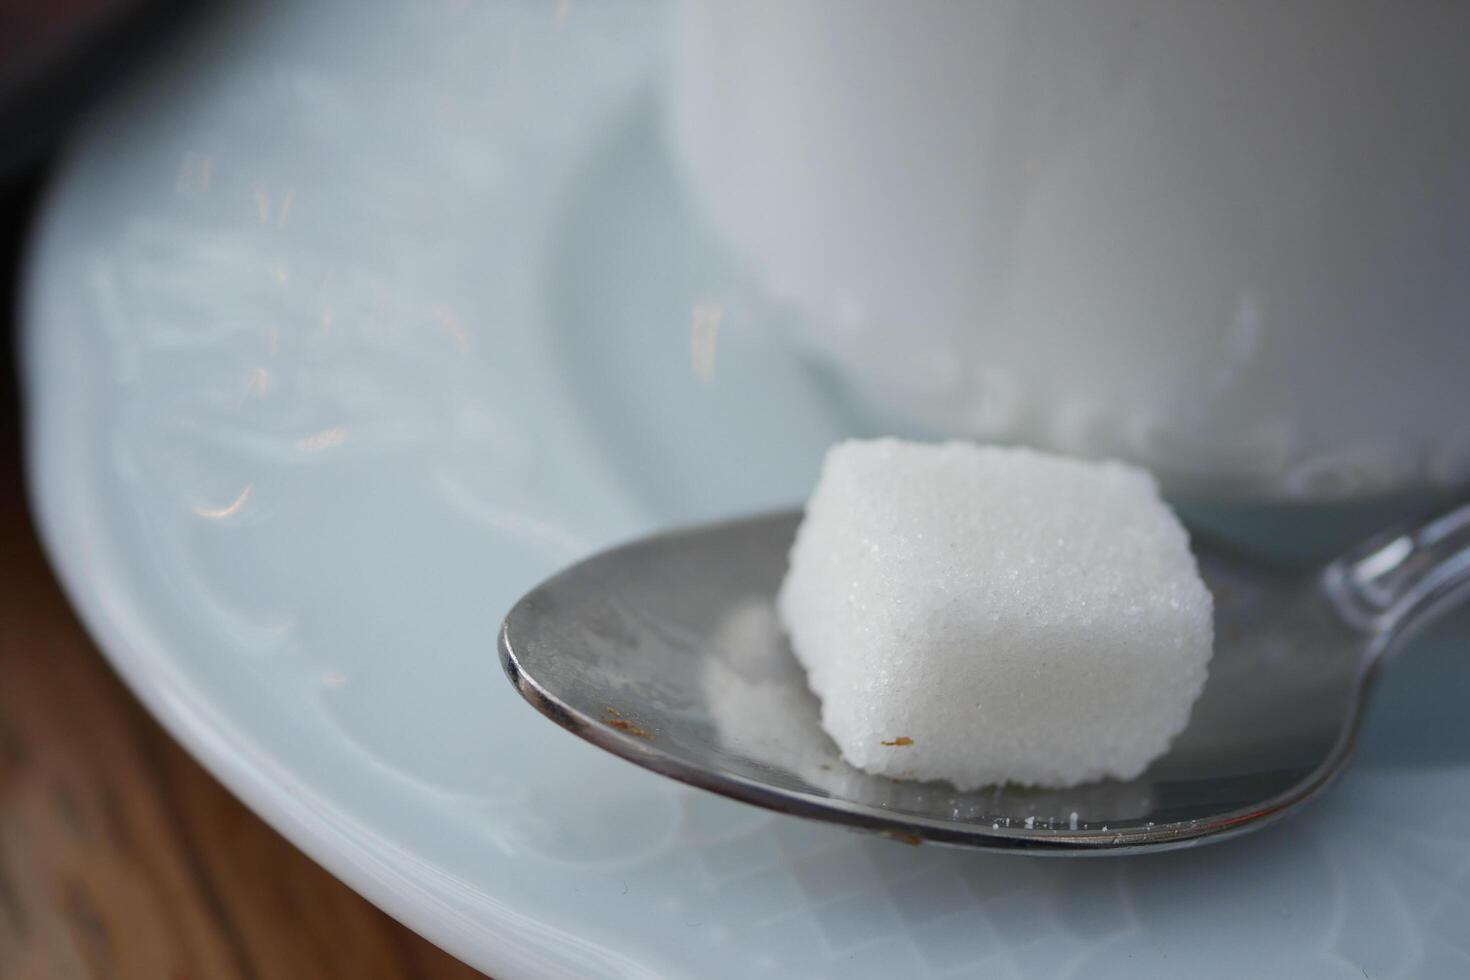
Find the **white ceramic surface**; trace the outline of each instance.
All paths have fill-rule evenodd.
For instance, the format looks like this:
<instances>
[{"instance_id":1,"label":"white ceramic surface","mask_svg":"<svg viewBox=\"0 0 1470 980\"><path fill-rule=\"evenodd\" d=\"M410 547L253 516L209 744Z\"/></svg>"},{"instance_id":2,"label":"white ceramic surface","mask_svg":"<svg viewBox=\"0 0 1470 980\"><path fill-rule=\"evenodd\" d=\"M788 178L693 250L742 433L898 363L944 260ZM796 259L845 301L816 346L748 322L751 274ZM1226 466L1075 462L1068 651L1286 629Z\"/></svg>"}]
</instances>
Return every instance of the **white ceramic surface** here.
<instances>
[{"instance_id":1,"label":"white ceramic surface","mask_svg":"<svg viewBox=\"0 0 1470 980\"><path fill-rule=\"evenodd\" d=\"M758 3L682 0L669 101L681 166L704 211L771 291L803 314L803 336L888 407L942 431L1020 441L1073 453L1122 456L1152 467L1176 493L1237 502L1363 499L1470 482L1469 412L1470 296L1470 105L1462 96L1470 43L1470 6L1438 0L1322 0L991 0L987 2L822 0Z\"/></svg>"},{"instance_id":2,"label":"white ceramic surface","mask_svg":"<svg viewBox=\"0 0 1470 980\"><path fill-rule=\"evenodd\" d=\"M99 644L152 712L247 803L328 868L410 926L497 977L1128 977L1139 976L1450 977L1470 973L1470 656L1470 616L1444 625L1392 667L1370 718L1360 763L1320 805L1266 833L1199 851L1117 861L1043 861L908 847L787 819L680 787L601 753L535 715L501 678L493 643L500 615L527 586L589 549L665 524L789 502L803 495L828 440L860 427L773 335L768 315L688 218L656 133L661 8L614 3L344 3L241 9L191 40L156 76L101 117L75 149L37 229L23 314L31 483L38 522L65 585Z\"/></svg>"}]
</instances>

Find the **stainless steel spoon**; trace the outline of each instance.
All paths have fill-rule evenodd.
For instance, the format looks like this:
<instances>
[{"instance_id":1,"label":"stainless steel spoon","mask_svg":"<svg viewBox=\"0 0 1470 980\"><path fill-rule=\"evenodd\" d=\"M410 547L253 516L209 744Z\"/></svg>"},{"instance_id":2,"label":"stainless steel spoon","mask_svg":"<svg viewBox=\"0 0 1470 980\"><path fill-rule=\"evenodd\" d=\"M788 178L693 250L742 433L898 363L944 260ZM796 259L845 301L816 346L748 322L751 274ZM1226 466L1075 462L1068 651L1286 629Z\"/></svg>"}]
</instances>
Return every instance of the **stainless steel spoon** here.
<instances>
[{"instance_id":1,"label":"stainless steel spoon","mask_svg":"<svg viewBox=\"0 0 1470 980\"><path fill-rule=\"evenodd\" d=\"M507 677L533 706L565 728L618 756L683 782L753 804L901 839L1043 854L1108 854L1182 847L1232 836L1261 826L1316 795L1343 769L1373 670L1386 654L1470 585L1470 504L1422 526L1376 537L1320 571L1297 574L1195 542L1202 573L1216 600L1216 649L1208 681L1188 726L1166 754L1137 779L1052 791L1007 786L962 793L943 783L899 782L862 773L844 763L818 723L818 707L775 622L772 606L800 514L794 511L667 533L602 553L567 569L533 590L511 610L503 625L499 649Z\"/></svg>"}]
</instances>

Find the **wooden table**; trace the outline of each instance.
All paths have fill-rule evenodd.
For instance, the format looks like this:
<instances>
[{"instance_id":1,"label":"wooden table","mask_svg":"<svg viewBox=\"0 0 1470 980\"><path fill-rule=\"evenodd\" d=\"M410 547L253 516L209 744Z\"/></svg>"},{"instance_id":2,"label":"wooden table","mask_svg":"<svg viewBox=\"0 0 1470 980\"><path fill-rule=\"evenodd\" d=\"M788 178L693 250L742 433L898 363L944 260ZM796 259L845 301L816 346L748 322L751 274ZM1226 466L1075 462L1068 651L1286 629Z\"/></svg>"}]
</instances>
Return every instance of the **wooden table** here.
<instances>
[{"instance_id":1,"label":"wooden table","mask_svg":"<svg viewBox=\"0 0 1470 980\"><path fill-rule=\"evenodd\" d=\"M481 976L389 919L304 856L231 797L145 713L108 667L71 612L44 558L28 516L21 479L18 425L8 331L0 330L0 600L0 978L145 978L149 980L233 978L468 978ZM0 245L0 278L10 275L22 205L8 193L9 235ZM4 317L13 309L8 289L0 288Z\"/></svg>"}]
</instances>

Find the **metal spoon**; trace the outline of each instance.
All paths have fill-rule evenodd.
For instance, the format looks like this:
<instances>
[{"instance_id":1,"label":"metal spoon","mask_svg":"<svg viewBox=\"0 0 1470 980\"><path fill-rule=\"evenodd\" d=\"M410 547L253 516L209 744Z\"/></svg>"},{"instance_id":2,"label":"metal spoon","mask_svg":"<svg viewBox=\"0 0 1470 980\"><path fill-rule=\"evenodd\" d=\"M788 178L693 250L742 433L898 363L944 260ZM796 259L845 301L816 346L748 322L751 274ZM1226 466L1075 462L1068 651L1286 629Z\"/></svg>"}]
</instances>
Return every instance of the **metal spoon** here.
<instances>
[{"instance_id":1,"label":"metal spoon","mask_svg":"<svg viewBox=\"0 0 1470 980\"><path fill-rule=\"evenodd\" d=\"M1195 542L1202 573L1216 600L1216 647L1208 682L1187 727L1168 752L1137 779L1052 791L1005 786L962 793L943 783L904 782L868 775L845 764L819 725L817 705L775 622L772 605L800 513L789 512L662 534L599 554L558 574L529 593L508 613L500 638L501 661L511 682L534 707L562 726L616 755L685 783L784 813L846 825L916 844L922 841L1043 854L1106 854L1182 847L1232 836L1264 825L1318 794L1344 766L1375 665L1470 583L1470 504L1422 526L1373 538L1321 571L1297 574Z\"/></svg>"}]
</instances>

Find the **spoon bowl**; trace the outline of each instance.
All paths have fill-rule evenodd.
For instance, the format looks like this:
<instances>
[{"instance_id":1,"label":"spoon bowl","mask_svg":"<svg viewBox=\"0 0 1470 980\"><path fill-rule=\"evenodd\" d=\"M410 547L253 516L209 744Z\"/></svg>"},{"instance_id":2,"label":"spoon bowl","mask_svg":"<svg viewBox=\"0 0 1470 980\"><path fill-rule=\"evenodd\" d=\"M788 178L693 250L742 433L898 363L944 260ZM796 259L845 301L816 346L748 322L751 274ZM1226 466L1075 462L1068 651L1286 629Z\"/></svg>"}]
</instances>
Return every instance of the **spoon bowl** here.
<instances>
[{"instance_id":1,"label":"spoon bowl","mask_svg":"<svg viewBox=\"0 0 1470 980\"><path fill-rule=\"evenodd\" d=\"M606 551L569 568L532 590L509 612L500 635L500 654L507 676L530 704L568 730L631 762L695 786L763 807L903 840L1047 854L1111 854L1189 846L1257 829L1321 792L1346 763L1369 682L1385 652L1457 595L1470 576L1470 506L1418 528L1379 536L1323 570L1302 573L1196 542L1200 570L1215 599L1215 649L1207 682L1187 727L1166 753L1137 778L1050 790L1004 785L962 792L943 782L895 781L849 767L820 726L820 708L775 619L774 603L801 513L793 511L666 533Z\"/></svg>"}]
</instances>

